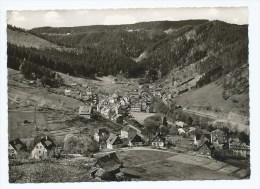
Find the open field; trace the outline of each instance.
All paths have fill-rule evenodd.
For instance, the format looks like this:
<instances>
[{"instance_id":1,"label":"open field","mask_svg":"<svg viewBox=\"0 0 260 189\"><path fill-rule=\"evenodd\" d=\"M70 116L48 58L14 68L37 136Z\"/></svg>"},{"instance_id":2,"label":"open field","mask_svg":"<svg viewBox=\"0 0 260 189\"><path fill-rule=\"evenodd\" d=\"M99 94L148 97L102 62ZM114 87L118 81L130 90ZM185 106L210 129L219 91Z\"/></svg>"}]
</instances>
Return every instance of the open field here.
<instances>
[{"instance_id":1,"label":"open field","mask_svg":"<svg viewBox=\"0 0 260 189\"><path fill-rule=\"evenodd\" d=\"M9 43L27 47L42 48L51 48L62 49L59 46L41 38L40 38L28 33L15 31L13 30L7 29L7 33L8 39L7 39Z\"/></svg>"},{"instance_id":2,"label":"open field","mask_svg":"<svg viewBox=\"0 0 260 189\"><path fill-rule=\"evenodd\" d=\"M164 151L152 150L137 150L139 151L132 150L127 151L122 151L118 152L119 157L121 158L125 166L135 169L139 175L141 180L208 180L237 179L242 177L237 172L239 171L244 173L243 176L247 175L248 173L246 170L237 168L215 160L202 157L194 156L187 155ZM246 174L243 172L247 172Z\"/></svg>"},{"instance_id":3,"label":"open field","mask_svg":"<svg viewBox=\"0 0 260 189\"><path fill-rule=\"evenodd\" d=\"M35 119L38 127L42 128L46 127L47 123L45 119L45 117L43 113L35 112L35 113L32 111L23 112L17 111L9 111L8 114L8 121L9 135L9 140L11 140L15 138L30 138L36 135L36 124L32 123L33 124L24 124L24 121L27 120L30 122L34 122L34 118Z\"/></svg>"},{"instance_id":4,"label":"open field","mask_svg":"<svg viewBox=\"0 0 260 189\"><path fill-rule=\"evenodd\" d=\"M148 117L155 115L155 113L151 113L139 112L131 112L131 114L134 118L134 119L140 123L141 124L143 124L145 119Z\"/></svg>"},{"instance_id":5,"label":"open field","mask_svg":"<svg viewBox=\"0 0 260 189\"><path fill-rule=\"evenodd\" d=\"M200 111L199 109L200 105L201 107L210 106L213 108L217 108L222 111L217 113L208 111L206 112L216 117L220 116L222 118L227 115L230 111L243 115L240 110L242 109L241 107L247 108L246 103L249 103L245 100L249 98L244 94L240 94L235 96L238 103L233 103L232 98L225 100L223 98L223 90L224 92L223 86L216 81L193 91L190 91L183 94L177 97L176 101L181 105L184 107L198 107L197 109ZM239 121L237 120L230 120L233 121Z\"/></svg>"}]
</instances>

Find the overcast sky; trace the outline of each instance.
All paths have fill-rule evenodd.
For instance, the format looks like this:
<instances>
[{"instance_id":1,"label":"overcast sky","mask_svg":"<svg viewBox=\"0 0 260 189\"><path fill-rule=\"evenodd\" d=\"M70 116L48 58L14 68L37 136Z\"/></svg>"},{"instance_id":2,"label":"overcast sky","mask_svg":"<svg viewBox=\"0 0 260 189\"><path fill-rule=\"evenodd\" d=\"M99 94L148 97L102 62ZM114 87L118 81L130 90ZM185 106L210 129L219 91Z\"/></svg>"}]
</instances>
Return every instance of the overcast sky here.
<instances>
[{"instance_id":1,"label":"overcast sky","mask_svg":"<svg viewBox=\"0 0 260 189\"><path fill-rule=\"evenodd\" d=\"M247 7L238 7L234 8L176 8L132 9L113 9L93 10L55 10L33 11L7 11L7 23L10 24L27 29L38 27L46 26L61 27L67 26L68 27L72 26L95 25L106 25L129 24L145 21L150 21L167 20L174 21L192 19L197 19L220 20L230 23L239 24L248 24L248 11Z\"/></svg>"}]
</instances>

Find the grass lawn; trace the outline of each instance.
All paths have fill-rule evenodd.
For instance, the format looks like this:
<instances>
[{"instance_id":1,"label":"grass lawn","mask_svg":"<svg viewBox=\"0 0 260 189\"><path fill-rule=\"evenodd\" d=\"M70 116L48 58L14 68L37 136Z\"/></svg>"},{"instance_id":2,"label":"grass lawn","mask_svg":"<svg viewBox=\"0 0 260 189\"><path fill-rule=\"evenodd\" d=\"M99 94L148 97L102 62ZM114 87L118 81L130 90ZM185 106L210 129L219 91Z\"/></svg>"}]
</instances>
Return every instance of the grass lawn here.
<instances>
[{"instance_id":1,"label":"grass lawn","mask_svg":"<svg viewBox=\"0 0 260 189\"><path fill-rule=\"evenodd\" d=\"M195 164L189 163L184 163L180 161L174 161L174 156L180 156L180 154L177 155L170 153L162 151L156 151L140 150L136 151L132 149L131 151L119 152L118 155L120 159L124 162L124 166L134 168L137 172L140 177L140 180L156 181L163 180L205 180L236 179L235 177L226 175L217 171L211 170L201 166ZM185 156L182 157L185 158Z\"/></svg>"}]
</instances>

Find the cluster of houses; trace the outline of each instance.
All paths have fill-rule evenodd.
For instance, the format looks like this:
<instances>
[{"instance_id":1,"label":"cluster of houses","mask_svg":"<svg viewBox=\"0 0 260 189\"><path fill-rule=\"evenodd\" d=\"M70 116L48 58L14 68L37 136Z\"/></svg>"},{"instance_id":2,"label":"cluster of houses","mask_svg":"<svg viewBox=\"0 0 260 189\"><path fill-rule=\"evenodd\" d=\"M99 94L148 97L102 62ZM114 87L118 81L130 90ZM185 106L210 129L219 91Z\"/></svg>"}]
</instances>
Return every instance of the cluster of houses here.
<instances>
[{"instance_id":1,"label":"cluster of houses","mask_svg":"<svg viewBox=\"0 0 260 189\"><path fill-rule=\"evenodd\" d=\"M116 149L128 146L143 146L144 142L144 141L141 136L138 135L136 130L130 127L124 127L121 131L121 133L120 134L110 133L109 132L107 129L103 128L97 130L94 135L94 140L95 140L100 143L100 148Z\"/></svg>"},{"instance_id":2,"label":"cluster of houses","mask_svg":"<svg viewBox=\"0 0 260 189\"><path fill-rule=\"evenodd\" d=\"M223 150L229 150L231 151L233 156L236 156L249 157L250 151L250 146L242 142L237 138L227 138L225 133L222 130L218 129L214 130L210 132L206 130L200 130L200 132L197 132L197 128L195 127L188 127L188 125L181 121L177 121L176 120L175 125L180 136L184 136L190 142L186 143L187 146L191 145L196 147L197 154L200 155L207 156L211 156L213 151L216 149ZM176 143L176 138L173 138L169 136L166 136L166 142ZM184 142L182 143L185 143L185 139Z\"/></svg>"},{"instance_id":3,"label":"cluster of houses","mask_svg":"<svg viewBox=\"0 0 260 189\"><path fill-rule=\"evenodd\" d=\"M57 146L51 138L47 136L40 138L39 141L34 144L32 149L30 153L30 158L33 159L43 159L51 157L56 157L61 154L60 153L61 148L57 147ZM27 145L18 138L15 139L9 142L8 151L9 158L13 159L14 158L18 157L19 153L26 152L28 153Z\"/></svg>"},{"instance_id":4,"label":"cluster of houses","mask_svg":"<svg viewBox=\"0 0 260 189\"><path fill-rule=\"evenodd\" d=\"M223 131L217 129L211 132L204 130L201 132L196 132L196 128L192 127L188 127L184 128L182 122L177 122L178 130L179 135L185 136L185 139L189 142L186 144L195 147L196 155L208 156L210 157L215 149L227 150L231 151L233 156L249 157L250 151L250 147L244 143L240 142L238 138L231 138L227 139ZM95 131L94 136L94 140L100 144L100 149L106 148L109 149L116 149L126 147L143 146L147 143L145 139L138 134L136 130L128 126L122 128L120 134L111 133L105 128L100 128ZM46 136L39 139L39 141L35 143L30 153L30 158L35 159L42 159L52 157L57 157L61 152L61 148L58 147L50 137ZM170 144L174 144L178 143L179 137L169 135L165 136L159 132L149 141L151 146L158 148L162 148ZM18 138L10 141L8 149L9 158L16 158L20 152L26 152L28 153L26 144Z\"/></svg>"}]
</instances>

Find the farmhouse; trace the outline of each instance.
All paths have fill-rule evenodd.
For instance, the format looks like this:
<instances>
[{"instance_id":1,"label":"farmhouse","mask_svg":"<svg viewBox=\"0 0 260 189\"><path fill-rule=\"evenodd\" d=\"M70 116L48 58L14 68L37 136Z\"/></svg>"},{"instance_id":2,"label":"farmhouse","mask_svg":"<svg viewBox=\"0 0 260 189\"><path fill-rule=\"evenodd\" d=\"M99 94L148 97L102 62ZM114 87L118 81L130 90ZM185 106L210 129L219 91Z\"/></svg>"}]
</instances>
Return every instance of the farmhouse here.
<instances>
[{"instance_id":1,"label":"farmhouse","mask_svg":"<svg viewBox=\"0 0 260 189\"><path fill-rule=\"evenodd\" d=\"M165 145L165 139L161 134L159 131L151 141L152 146L160 147L164 147Z\"/></svg>"},{"instance_id":2,"label":"farmhouse","mask_svg":"<svg viewBox=\"0 0 260 189\"><path fill-rule=\"evenodd\" d=\"M123 166L123 164L119 159L115 153L111 153L107 155L99 158L98 158L96 162L89 172L89 173L92 178L96 178L102 180L108 180L110 181L117 180L115 175L120 172L120 168L124 167Z\"/></svg>"},{"instance_id":3,"label":"farmhouse","mask_svg":"<svg viewBox=\"0 0 260 189\"><path fill-rule=\"evenodd\" d=\"M67 96L71 96L71 90L69 89L65 89L64 93L66 97Z\"/></svg>"},{"instance_id":4,"label":"farmhouse","mask_svg":"<svg viewBox=\"0 0 260 189\"><path fill-rule=\"evenodd\" d=\"M198 147L203 143L206 141L210 141L208 142L212 143L212 134L209 132L205 132L201 134L195 134L194 137L194 145L196 145Z\"/></svg>"},{"instance_id":5,"label":"farmhouse","mask_svg":"<svg viewBox=\"0 0 260 189\"><path fill-rule=\"evenodd\" d=\"M89 120L91 113L91 107L89 106L80 106L79 111L79 116L81 116L85 118L88 118Z\"/></svg>"},{"instance_id":6,"label":"farmhouse","mask_svg":"<svg viewBox=\"0 0 260 189\"><path fill-rule=\"evenodd\" d=\"M109 131L105 128L102 128L98 129L95 131L94 138L95 141L100 142L104 137L105 139L105 136L109 135Z\"/></svg>"},{"instance_id":7,"label":"farmhouse","mask_svg":"<svg viewBox=\"0 0 260 189\"><path fill-rule=\"evenodd\" d=\"M136 134L137 136L137 131L134 129L130 127L124 127L121 131L121 138L126 138L128 139L133 138Z\"/></svg>"},{"instance_id":8,"label":"farmhouse","mask_svg":"<svg viewBox=\"0 0 260 189\"><path fill-rule=\"evenodd\" d=\"M55 150L56 144L47 136L43 137L42 137L38 143L34 146L32 151L31 152L31 158L38 159L48 158L54 156L55 154Z\"/></svg>"},{"instance_id":9,"label":"farmhouse","mask_svg":"<svg viewBox=\"0 0 260 189\"><path fill-rule=\"evenodd\" d=\"M141 137L142 136L140 136L136 134L136 135L130 138L129 141L128 145L131 146L142 146L144 142Z\"/></svg>"},{"instance_id":10,"label":"farmhouse","mask_svg":"<svg viewBox=\"0 0 260 189\"><path fill-rule=\"evenodd\" d=\"M205 141L197 148L198 152L198 154L205 156L211 157L212 151L215 149L212 143L211 142L206 140L207 141Z\"/></svg>"},{"instance_id":11,"label":"farmhouse","mask_svg":"<svg viewBox=\"0 0 260 189\"><path fill-rule=\"evenodd\" d=\"M124 145L124 144L120 137L115 134L111 133L109 137L106 142L107 142L107 148L110 149L122 148Z\"/></svg>"},{"instance_id":12,"label":"farmhouse","mask_svg":"<svg viewBox=\"0 0 260 189\"><path fill-rule=\"evenodd\" d=\"M25 144L18 138L15 139L9 142L8 151L8 157L11 158L15 158L20 151L26 151L27 148Z\"/></svg>"}]
</instances>

